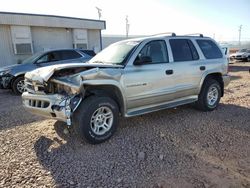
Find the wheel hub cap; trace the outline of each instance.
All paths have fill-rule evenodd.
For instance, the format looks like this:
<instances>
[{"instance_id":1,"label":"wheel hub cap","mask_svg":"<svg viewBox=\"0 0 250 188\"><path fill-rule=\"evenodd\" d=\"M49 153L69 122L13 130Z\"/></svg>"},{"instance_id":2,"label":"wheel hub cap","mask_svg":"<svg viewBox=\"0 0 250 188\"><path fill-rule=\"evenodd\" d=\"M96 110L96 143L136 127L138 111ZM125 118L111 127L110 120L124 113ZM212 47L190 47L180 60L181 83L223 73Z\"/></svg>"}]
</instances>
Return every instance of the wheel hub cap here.
<instances>
[{"instance_id":1,"label":"wheel hub cap","mask_svg":"<svg viewBox=\"0 0 250 188\"><path fill-rule=\"evenodd\" d=\"M108 107L100 107L92 114L91 121L91 128L93 132L97 135L102 135L104 134L111 129L113 122L114 117L113 114L112 110Z\"/></svg>"},{"instance_id":2,"label":"wheel hub cap","mask_svg":"<svg viewBox=\"0 0 250 188\"><path fill-rule=\"evenodd\" d=\"M208 104L212 106L217 102L219 93L217 88L215 86L211 86L213 87L210 87L208 92L207 97Z\"/></svg>"}]
</instances>

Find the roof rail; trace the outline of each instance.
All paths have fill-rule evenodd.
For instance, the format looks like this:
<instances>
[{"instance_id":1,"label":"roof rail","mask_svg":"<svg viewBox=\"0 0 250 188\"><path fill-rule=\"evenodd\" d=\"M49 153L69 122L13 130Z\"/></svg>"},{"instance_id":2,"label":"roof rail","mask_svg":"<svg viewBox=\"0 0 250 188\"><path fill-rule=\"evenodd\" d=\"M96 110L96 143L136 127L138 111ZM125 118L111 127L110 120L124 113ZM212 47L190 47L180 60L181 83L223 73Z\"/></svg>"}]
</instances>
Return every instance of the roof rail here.
<instances>
[{"instance_id":1,"label":"roof rail","mask_svg":"<svg viewBox=\"0 0 250 188\"><path fill-rule=\"evenodd\" d=\"M203 34L199 33L192 33L190 34L183 34L186 36L197 36L198 35L200 37L204 37Z\"/></svg>"},{"instance_id":2,"label":"roof rail","mask_svg":"<svg viewBox=\"0 0 250 188\"><path fill-rule=\"evenodd\" d=\"M171 36L175 36L177 35L173 32L163 32L165 33L160 33L152 35L151 36L165 35L167 35L171 34Z\"/></svg>"}]
</instances>

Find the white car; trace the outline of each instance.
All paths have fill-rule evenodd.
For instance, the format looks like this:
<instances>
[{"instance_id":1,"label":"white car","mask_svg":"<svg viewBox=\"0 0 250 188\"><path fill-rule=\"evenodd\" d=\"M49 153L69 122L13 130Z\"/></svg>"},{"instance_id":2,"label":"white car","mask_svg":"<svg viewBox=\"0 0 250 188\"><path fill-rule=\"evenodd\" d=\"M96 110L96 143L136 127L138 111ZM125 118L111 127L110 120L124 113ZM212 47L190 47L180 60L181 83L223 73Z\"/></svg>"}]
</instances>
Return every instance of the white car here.
<instances>
[{"instance_id":1,"label":"white car","mask_svg":"<svg viewBox=\"0 0 250 188\"><path fill-rule=\"evenodd\" d=\"M250 61L250 49L242 49L237 52L230 55L230 59L235 60Z\"/></svg>"}]
</instances>

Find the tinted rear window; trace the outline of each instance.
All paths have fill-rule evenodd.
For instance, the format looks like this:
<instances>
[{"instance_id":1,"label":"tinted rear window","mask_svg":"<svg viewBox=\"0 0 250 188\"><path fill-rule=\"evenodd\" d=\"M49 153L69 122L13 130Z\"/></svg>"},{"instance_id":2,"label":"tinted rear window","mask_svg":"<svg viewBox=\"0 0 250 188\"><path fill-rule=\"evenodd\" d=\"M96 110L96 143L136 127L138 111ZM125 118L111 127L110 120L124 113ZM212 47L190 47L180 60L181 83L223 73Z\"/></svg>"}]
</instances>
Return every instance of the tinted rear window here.
<instances>
[{"instance_id":1,"label":"tinted rear window","mask_svg":"<svg viewBox=\"0 0 250 188\"><path fill-rule=\"evenodd\" d=\"M197 52L193 44L190 40L186 39L171 39L169 40L173 55L174 60L175 62L184 61L190 61L199 59L198 53Z\"/></svg>"},{"instance_id":2,"label":"tinted rear window","mask_svg":"<svg viewBox=\"0 0 250 188\"><path fill-rule=\"evenodd\" d=\"M209 40L197 40L197 42L203 53L206 59L212 59L221 58L223 57L222 53L218 47L213 41Z\"/></svg>"},{"instance_id":3,"label":"tinted rear window","mask_svg":"<svg viewBox=\"0 0 250 188\"><path fill-rule=\"evenodd\" d=\"M97 54L92 50L79 50L86 54L93 57L94 56Z\"/></svg>"},{"instance_id":4,"label":"tinted rear window","mask_svg":"<svg viewBox=\"0 0 250 188\"><path fill-rule=\"evenodd\" d=\"M71 50L64 50L62 51L61 52L62 60L66 60L73 59L81 58L81 55L75 51Z\"/></svg>"}]
</instances>

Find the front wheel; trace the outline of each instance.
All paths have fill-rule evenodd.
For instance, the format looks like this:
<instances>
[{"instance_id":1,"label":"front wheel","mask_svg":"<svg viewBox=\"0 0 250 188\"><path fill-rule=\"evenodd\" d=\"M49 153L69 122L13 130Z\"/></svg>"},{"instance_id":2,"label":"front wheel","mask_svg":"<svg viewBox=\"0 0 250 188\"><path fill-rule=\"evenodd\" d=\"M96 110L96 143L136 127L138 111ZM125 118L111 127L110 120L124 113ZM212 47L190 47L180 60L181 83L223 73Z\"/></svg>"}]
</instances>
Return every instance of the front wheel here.
<instances>
[{"instance_id":1,"label":"front wheel","mask_svg":"<svg viewBox=\"0 0 250 188\"><path fill-rule=\"evenodd\" d=\"M21 95L25 90L25 87L24 78L25 77L22 76L18 77L14 80L12 84L12 88L13 92L17 95Z\"/></svg>"},{"instance_id":2,"label":"front wheel","mask_svg":"<svg viewBox=\"0 0 250 188\"><path fill-rule=\"evenodd\" d=\"M201 91L199 95L198 100L196 103L196 107L200 110L205 111L211 111L217 108L218 105L221 97L221 89L220 85L217 80L212 79L208 79L206 80L205 80L204 84L202 87Z\"/></svg>"},{"instance_id":3,"label":"front wheel","mask_svg":"<svg viewBox=\"0 0 250 188\"><path fill-rule=\"evenodd\" d=\"M107 140L115 133L118 123L119 109L115 101L108 97L100 97L92 96L82 101L82 102L76 111L73 116L73 120L74 128L76 132L82 139L85 138L89 143L93 144L97 144L103 142Z\"/></svg>"}]
</instances>

